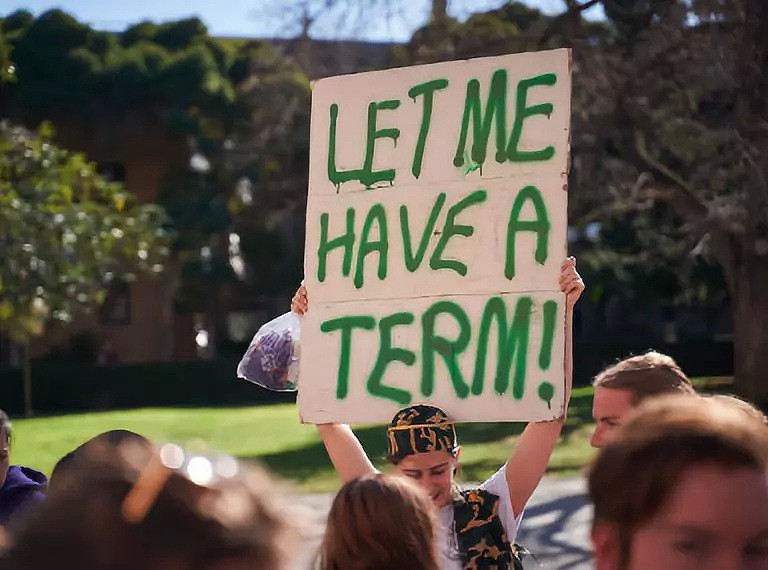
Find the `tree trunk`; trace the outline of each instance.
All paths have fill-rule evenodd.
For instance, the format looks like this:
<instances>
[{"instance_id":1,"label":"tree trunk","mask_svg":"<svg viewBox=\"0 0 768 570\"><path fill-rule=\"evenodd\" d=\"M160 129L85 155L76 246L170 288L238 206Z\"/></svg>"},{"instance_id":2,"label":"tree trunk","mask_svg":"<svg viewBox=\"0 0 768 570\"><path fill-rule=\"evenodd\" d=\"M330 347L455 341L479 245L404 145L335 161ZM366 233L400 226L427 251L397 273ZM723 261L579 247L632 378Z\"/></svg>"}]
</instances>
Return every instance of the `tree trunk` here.
<instances>
[{"instance_id":1,"label":"tree trunk","mask_svg":"<svg viewBox=\"0 0 768 570\"><path fill-rule=\"evenodd\" d=\"M736 386L738 393L768 411L768 128L768 78L764 72L768 63L768 3L764 0L743 0L743 30L739 37L739 84L738 93L739 131L750 148L749 175L746 182L746 213L745 235L741 237L732 257L733 277L730 284L734 308L734 339Z\"/></svg>"},{"instance_id":2,"label":"tree trunk","mask_svg":"<svg viewBox=\"0 0 768 570\"><path fill-rule=\"evenodd\" d=\"M445 20L447 17L447 8L448 0L432 0L432 4L431 17L432 22L437 22Z\"/></svg>"},{"instance_id":3,"label":"tree trunk","mask_svg":"<svg viewBox=\"0 0 768 570\"><path fill-rule=\"evenodd\" d=\"M32 400L31 364L30 355L30 344L29 340L26 340L23 345L23 350L24 354L23 361L23 385L24 403L25 417L32 417L33 413Z\"/></svg>"},{"instance_id":4,"label":"tree trunk","mask_svg":"<svg viewBox=\"0 0 768 570\"><path fill-rule=\"evenodd\" d=\"M736 281L733 288L732 295L734 326L735 386L739 395L758 405L764 410L768 410L768 259L755 255L747 255L740 259L735 271Z\"/></svg>"}]
</instances>

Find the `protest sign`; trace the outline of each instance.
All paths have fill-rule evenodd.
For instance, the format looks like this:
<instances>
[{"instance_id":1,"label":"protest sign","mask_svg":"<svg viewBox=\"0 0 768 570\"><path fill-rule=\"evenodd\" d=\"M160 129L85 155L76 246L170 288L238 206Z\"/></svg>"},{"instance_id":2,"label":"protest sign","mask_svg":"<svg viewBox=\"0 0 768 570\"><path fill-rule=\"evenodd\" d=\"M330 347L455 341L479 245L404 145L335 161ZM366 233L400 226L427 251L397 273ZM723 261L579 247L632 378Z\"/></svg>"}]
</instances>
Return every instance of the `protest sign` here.
<instances>
[{"instance_id":1,"label":"protest sign","mask_svg":"<svg viewBox=\"0 0 768 570\"><path fill-rule=\"evenodd\" d=\"M388 421L397 409L413 403L432 403L458 421L525 421L560 417L564 404L564 296L557 285L560 266L566 255L567 195L571 77L569 50L554 50L403 68L323 79L313 87L305 271L310 308L303 322L299 401L302 420L314 423Z\"/></svg>"}]
</instances>

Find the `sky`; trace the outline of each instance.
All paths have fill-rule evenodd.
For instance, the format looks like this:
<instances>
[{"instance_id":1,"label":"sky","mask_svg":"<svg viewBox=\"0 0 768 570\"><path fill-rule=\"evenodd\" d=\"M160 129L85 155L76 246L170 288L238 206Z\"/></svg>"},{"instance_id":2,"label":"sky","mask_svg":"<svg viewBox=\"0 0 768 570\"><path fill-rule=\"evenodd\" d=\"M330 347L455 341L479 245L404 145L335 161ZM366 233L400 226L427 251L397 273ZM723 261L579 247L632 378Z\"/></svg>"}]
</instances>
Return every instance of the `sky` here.
<instances>
[{"instance_id":1,"label":"sky","mask_svg":"<svg viewBox=\"0 0 768 570\"><path fill-rule=\"evenodd\" d=\"M213 36L268 37L289 36L296 33L297 12L290 10L298 4L297 0L4 0L0 4L0 15L5 15L19 9L25 9L36 15L51 8L60 8L97 29L119 31L134 23L148 19L158 22L196 16L203 20ZM349 0L340 0L339 4L394 6L390 10L380 8L374 17L361 18L342 7L337 14L320 19L311 31L312 37L338 39L351 37L373 41L407 41L415 30L427 20L429 7L429 0L364 0L354 3ZM450 0L449 13L463 20L469 13L494 9L505 2L497 0ZM558 13L564 5L563 0L526 0L527 4L548 13ZM590 10L588 16L595 18L601 17L600 11Z\"/></svg>"}]
</instances>

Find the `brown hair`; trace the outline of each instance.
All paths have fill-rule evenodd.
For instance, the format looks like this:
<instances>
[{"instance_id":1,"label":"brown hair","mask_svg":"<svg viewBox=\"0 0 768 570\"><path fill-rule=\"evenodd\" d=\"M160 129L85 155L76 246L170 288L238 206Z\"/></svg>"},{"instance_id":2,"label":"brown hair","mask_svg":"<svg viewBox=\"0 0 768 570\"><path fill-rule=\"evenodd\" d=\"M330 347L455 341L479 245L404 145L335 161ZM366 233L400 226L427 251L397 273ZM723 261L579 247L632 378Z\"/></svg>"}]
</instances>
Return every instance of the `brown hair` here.
<instances>
[{"instance_id":1,"label":"brown hair","mask_svg":"<svg viewBox=\"0 0 768 570\"><path fill-rule=\"evenodd\" d=\"M629 357L609 367L598 374L593 381L594 387L600 387L629 390L632 394L634 403L638 403L649 397L665 394L691 394L695 393L690 381L675 361L669 356L654 351L650 351L644 354Z\"/></svg>"},{"instance_id":2,"label":"brown hair","mask_svg":"<svg viewBox=\"0 0 768 570\"><path fill-rule=\"evenodd\" d=\"M600 450L590 469L588 480L589 493L594 506L594 524L609 523L617 530L623 565L628 561L632 536L637 528L652 518L669 498L685 472L694 465L711 464L729 469L743 467L764 470L768 467L768 429L732 405L708 398L677 396L666 396L652 399L640 405L621 428L617 439Z\"/></svg>"},{"instance_id":3,"label":"brown hair","mask_svg":"<svg viewBox=\"0 0 768 570\"><path fill-rule=\"evenodd\" d=\"M751 403L734 395L724 394L714 394L706 396L706 397L724 404L733 406L743 412L748 416L764 424L768 424L768 417L757 407Z\"/></svg>"},{"instance_id":4,"label":"brown hair","mask_svg":"<svg viewBox=\"0 0 768 570\"><path fill-rule=\"evenodd\" d=\"M146 446L151 449L151 442L145 437L133 431L122 429L115 429L103 432L91 438L59 459L53 468L48 483L48 487L49 491L58 486L60 480L67 478L63 474L69 470L73 469L79 458L88 454L88 450L104 445L116 447L128 442L133 442L138 445Z\"/></svg>"},{"instance_id":5,"label":"brown hair","mask_svg":"<svg viewBox=\"0 0 768 570\"><path fill-rule=\"evenodd\" d=\"M166 468L153 447L130 442L119 447L96 441L83 451L71 468L61 474L62 481L13 539L2 565L3 570L34 570L87 568L91 570L129 570L169 567L200 570L217 568L226 563L254 569L278 569L286 567L292 534L284 512L276 502L274 481L260 469L240 467L231 459L229 475L204 486L196 484L180 471ZM129 497L139 498L140 509L128 514Z\"/></svg>"},{"instance_id":6,"label":"brown hair","mask_svg":"<svg viewBox=\"0 0 768 570\"><path fill-rule=\"evenodd\" d=\"M402 476L378 473L347 482L339 491L330 510L325 536L320 549L319 560L321 570L393 570L403 568L411 570L438 570L434 528L434 508L427 494L413 482Z\"/></svg>"}]
</instances>

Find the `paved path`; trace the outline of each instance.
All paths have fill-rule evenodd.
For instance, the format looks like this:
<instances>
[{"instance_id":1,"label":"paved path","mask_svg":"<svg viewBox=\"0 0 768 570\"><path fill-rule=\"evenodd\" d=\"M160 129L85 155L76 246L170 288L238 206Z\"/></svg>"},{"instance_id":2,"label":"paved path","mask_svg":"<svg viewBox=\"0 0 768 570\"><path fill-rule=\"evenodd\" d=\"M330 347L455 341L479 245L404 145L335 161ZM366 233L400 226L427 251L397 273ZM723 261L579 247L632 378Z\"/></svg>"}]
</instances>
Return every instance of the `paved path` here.
<instances>
[{"instance_id":1,"label":"paved path","mask_svg":"<svg viewBox=\"0 0 768 570\"><path fill-rule=\"evenodd\" d=\"M535 561L528 560L525 568L553 569L591 570L594 566L591 561L589 530L592 514L591 506L587 505L585 481L580 477L546 477L535 492L524 515L518 541L529 549L535 555Z\"/></svg>"},{"instance_id":2,"label":"paved path","mask_svg":"<svg viewBox=\"0 0 768 570\"><path fill-rule=\"evenodd\" d=\"M524 516L518 542L526 546L534 554L535 559L527 558L526 569L555 570L593 570L589 548L589 526L591 518L591 509L586 503L584 480L580 477L546 477L533 496ZM333 496L326 494L308 494L299 496L301 505L306 511L307 520L310 524L309 536L302 554L302 560L295 565L296 570L305 570L311 566L312 555L320 539L325 518Z\"/></svg>"}]
</instances>

